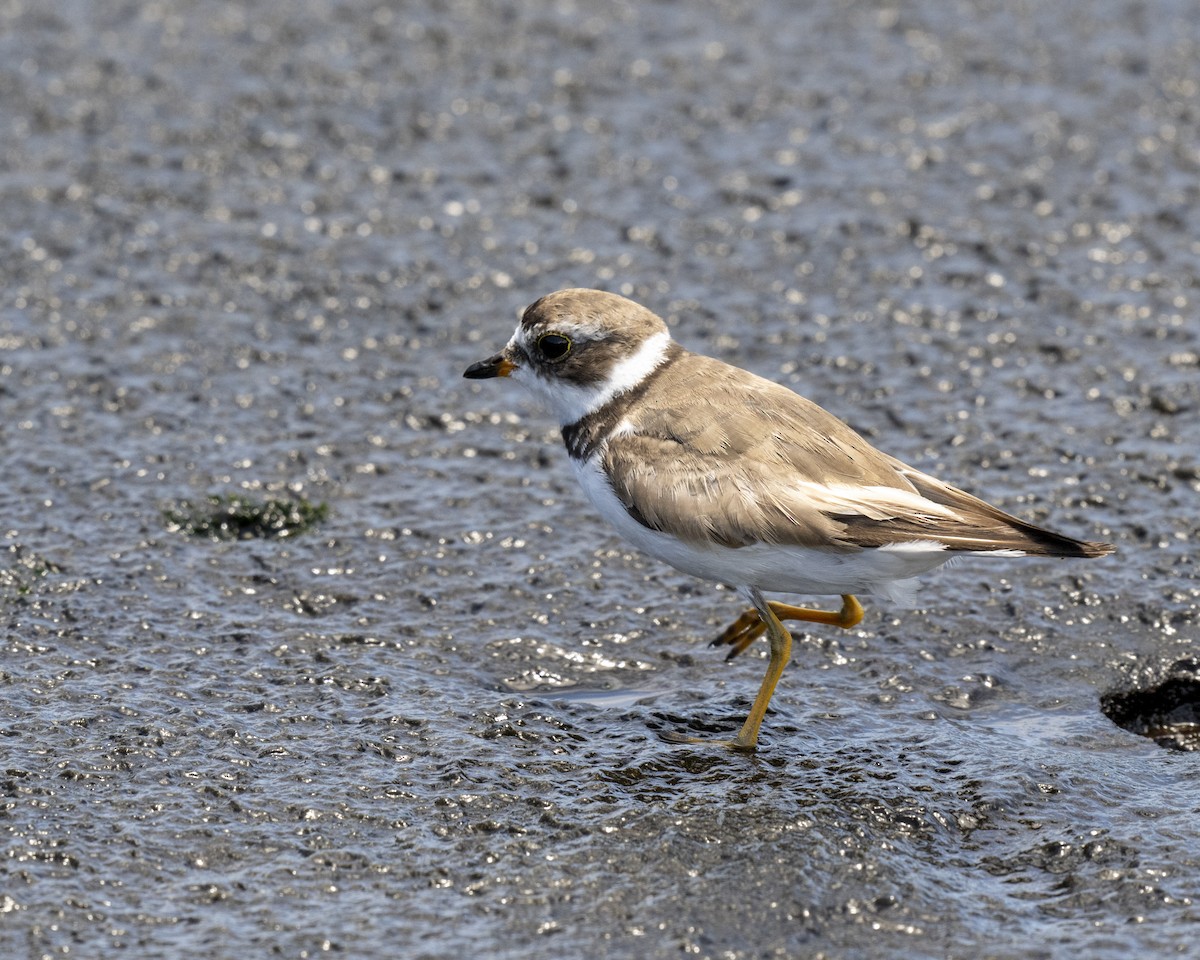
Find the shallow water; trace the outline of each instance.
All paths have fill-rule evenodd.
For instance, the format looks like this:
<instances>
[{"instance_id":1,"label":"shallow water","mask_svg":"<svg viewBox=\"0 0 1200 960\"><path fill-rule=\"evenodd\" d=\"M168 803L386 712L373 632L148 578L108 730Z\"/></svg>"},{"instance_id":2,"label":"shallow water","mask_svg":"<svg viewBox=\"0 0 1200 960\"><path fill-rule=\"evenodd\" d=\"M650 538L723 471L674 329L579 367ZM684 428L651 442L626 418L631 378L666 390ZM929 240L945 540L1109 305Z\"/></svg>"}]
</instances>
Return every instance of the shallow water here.
<instances>
[{"instance_id":1,"label":"shallow water","mask_svg":"<svg viewBox=\"0 0 1200 960\"><path fill-rule=\"evenodd\" d=\"M1194 652L1200 371L1195 279L1200 273L1200 21L1190 3L1094 4L1087 9L927 3L587 5L325 3L247 10L236 4L13 3L1 7L0 202L8 239L0 265L0 357L3 874L0 949L4 956L371 956L1032 957L1190 954L1200 913L1197 759L1111 723L1100 696L1154 685ZM859 629L803 636L752 757L666 742L665 734L729 735L743 719L766 662L758 648L727 664L707 643L739 610L734 596L628 552L582 501L553 425L509 384L463 382L460 371L501 344L527 301L568 284L631 293L669 319L679 340L800 388L896 455L1065 533L1115 541L1117 557L1088 563L965 562L929 580L917 611L871 607ZM171 531L164 509L228 492L329 503L329 519L298 538L214 542Z\"/></svg>"}]
</instances>

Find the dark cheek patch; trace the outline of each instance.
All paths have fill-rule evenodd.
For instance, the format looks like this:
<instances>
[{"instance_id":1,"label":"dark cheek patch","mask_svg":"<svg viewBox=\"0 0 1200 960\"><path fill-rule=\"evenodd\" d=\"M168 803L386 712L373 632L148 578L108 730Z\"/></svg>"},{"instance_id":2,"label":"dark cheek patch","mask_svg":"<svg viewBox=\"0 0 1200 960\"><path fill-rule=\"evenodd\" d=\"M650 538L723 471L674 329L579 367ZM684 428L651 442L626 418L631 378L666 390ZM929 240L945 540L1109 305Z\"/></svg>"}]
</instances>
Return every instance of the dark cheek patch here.
<instances>
[{"instance_id":1,"label":"dark cheek patch","mask_svg":"<svg viewBox=\"0 0 1200 960\"><path fill-rule=\"evenodd\" d=\"M578 386L589 387L600 383L607 379L613 366L612 351L600 348L600 344L577 344L569 357L560 364L559 378Z\"/></svg>"},{"instance_id":2,"label":"dark cheek patch","mask_svg":"<svg viewBox=\"0 0 1200 960\"><path fill-rule=\"evenodd\" d=\"M579 387L592 387L606 380L612 369L617 346L609 342L599 342L575 341L571 353L561 362L549 362L536 355L531 359L543 377Z\"/></svg>"}]
</instances>

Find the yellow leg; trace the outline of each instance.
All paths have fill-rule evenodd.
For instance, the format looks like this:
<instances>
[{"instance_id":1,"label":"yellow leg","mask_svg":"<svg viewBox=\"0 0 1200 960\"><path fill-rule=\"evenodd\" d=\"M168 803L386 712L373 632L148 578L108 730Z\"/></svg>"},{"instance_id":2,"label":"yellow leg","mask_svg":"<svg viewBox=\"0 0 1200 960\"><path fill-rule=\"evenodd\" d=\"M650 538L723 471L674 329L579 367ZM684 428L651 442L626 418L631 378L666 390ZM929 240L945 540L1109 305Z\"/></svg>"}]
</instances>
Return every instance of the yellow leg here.
<instances>
[{"instance_id":1,"label":"yellow leg","mask_svg":"<svg viewBox=\"0 0 1200 960\"><path fill-rule=\"evenodd\" d=\"M843 605L840 611L834 612L798 607L770 600L768 606L779 620L795 620L827 624L848 629L858 624L863 618L863 608L853 595L842 595ZM754 607L743 613L712 642L712 646L727 645L732 648L726 656L727 660L732 659L742 652L756 639L767 631L767 625Z\"/></svg>"},{"instance_id":2,"label":"yellow leg","mask_svg":"<svg viewBox=\"0 0 1200 960\"><path fill-rule=\"evenodd\" d=\"M770 646L770 657L767 669L751 709L736 739L720 742L733 749L752 751L756 749L759 731L776 686L790 658L793 638L781 622L785 619L829 624L849 629L858 624L863 616L863 609L854 595L842 595L843 605L839 612L814 610L766 600L755 590L750 593L754 607L742 614L713 644L724 643L734 646L730 657L737 654L763 633L767 634ZM678 735L668 735L667 739L677 742L700 743L707 741Z\"/></svg>"},{"instance_id":3,"label":"yellow leg","mask_svg":"<svg viewBox=\"0 0 1200 960\"><path fill-rule=\"evenodd\" d=\"M792 640L790 633L786 630L770 605L759 596L756 604L765 627L770 645L770 658L766 672L749 714L732 746L737 749L751 751L756 749L759 730L778 681L790 659Z\"/></svg>"}]
</instances>

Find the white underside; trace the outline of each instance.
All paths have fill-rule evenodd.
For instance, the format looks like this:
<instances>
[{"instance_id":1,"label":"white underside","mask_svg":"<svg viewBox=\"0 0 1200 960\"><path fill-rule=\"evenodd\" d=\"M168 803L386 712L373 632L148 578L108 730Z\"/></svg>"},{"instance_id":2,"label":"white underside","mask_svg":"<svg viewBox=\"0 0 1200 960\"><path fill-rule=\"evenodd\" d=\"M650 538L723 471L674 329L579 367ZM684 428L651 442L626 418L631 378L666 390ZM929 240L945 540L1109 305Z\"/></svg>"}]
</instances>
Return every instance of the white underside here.
<instances>
[{"instance_id":1,"label":"white underside","mask_svg":"<svg viewBox=\"0 0 1200 960\"><path fill-rule=\"evenodd\" d=\"M572 461L581 486L596 509L627 540L640 550L693 576L739 588L754 588L764 592L813 595L852 594L882 597L900 605L912 605L918 584L913 578L944 565L955 556L937 542L921 541L853 551L822 550L788 545L754 544L738 548L686 542L641 525L625 510L601 468L598 456L582 464ZM1020 556L1020 551L994 551L1000 555Z\"/></svg>"}]
</instances>

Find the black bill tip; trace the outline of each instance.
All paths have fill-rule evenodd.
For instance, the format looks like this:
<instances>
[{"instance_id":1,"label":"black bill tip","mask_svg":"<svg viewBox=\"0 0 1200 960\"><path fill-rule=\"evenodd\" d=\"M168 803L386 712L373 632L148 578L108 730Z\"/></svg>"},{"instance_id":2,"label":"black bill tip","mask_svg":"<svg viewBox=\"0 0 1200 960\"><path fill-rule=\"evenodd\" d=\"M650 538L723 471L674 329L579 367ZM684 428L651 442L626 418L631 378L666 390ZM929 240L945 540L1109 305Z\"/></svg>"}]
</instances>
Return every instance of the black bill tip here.
<instances>
[{"instance_id":1,"label":"black bill tip","mask_svg":"<svg viewBox=\"0 0 1200 960\"><path fill-rule=\"evenodd\" d=\"M485 379L509 376L515 365L501 352L492 357L472 364L464 372L463 377L471 379Z\"/></svg>"}]
</instances>

